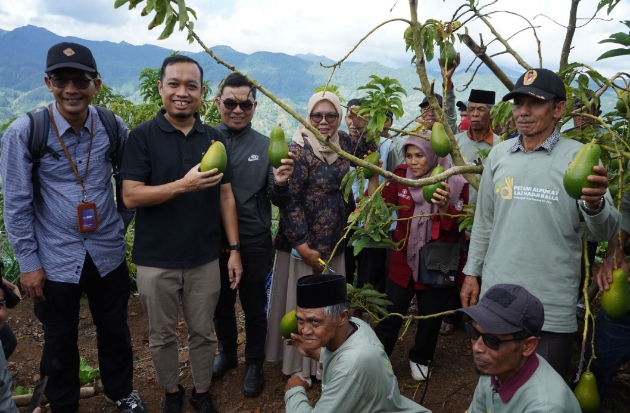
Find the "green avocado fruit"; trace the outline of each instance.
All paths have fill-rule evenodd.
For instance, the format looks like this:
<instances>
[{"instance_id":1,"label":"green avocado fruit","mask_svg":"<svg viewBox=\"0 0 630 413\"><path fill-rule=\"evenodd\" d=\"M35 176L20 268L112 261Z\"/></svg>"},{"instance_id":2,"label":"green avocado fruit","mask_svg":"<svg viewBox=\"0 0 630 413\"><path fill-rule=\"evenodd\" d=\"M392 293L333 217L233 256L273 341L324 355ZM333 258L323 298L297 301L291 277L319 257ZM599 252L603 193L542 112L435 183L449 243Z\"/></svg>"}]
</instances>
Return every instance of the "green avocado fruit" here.
<instances>
[{"instance_id":1,"label":"green avocado fruit","mask_svg":"<svg viewBox=\"0 0 630 413\"><path fill-rule=\"evenodd\" d=\"M364 160L365 161L373 165L374 165L378 166L378 162L380 158L380 154L377 150L368 155ZM373 175L374 177L375 172L366 168L363 168L363 172L365 180L366 179L370 179Z\"/></svg>"},{"instance_id":2,"label":"green avocado fruit","mask_svg":"<svg viewBox=\"0 0 630 413\"><path fill-rule=\"evenodd\" d=\"M601 302L601 306L605 313L611 318L616 319L627 314L629 306L628 279L628 273L623 269L619 268L612 271L612 283L610 283L609 288L602 293Z\"/></svg>"},{"instance_id":3,"label":"green avocado fruit","mask_svg":"<svg viewBox=\"0 0 630 413\"><path fill-rule=\"evenodd\" d=\"M423 196L427 202L432 203L431 200L434 194L438 188L444 189L441 181L435 184L429 185L423 187ZM446 170L439 164L432 172L430 176L432 177L442 173Z\"/></svg>"},{"instance_id":4,"label":"green avocado fruit","mask_svg":"<svg viewBox=\"0 0 630 413\"><path fill-rule=\"evenodd\" d=\"M285 140L285 135L280 125L276 125L271 131L270 136L270 142L268 150L268 156L270 164L275 168L278 168L282 165L281 160L284 159L289 159L288 154L289 150Z\"/></svg>"},{"instance_id":5,"label":"green avocado fruit","mask_svg":"<svg viewBox=\"0 0 630 413\"><path fill-rule=\"evenodd\" d=\"M215 168L217 168L219 173L223 173L227 165L227 155L225 147L222 142L213 140L210 146L203 157L201 161L200 170L202 172L206 172Z\"/></svg>"},{"instance_id":6,"label":"green avocado fruit","mask_svg":"<svg viewBox=\"0 0 630 413\"><path fill-rule=\"evenodd\" d=\"M609 163L608 166L609 170L616 171L620 170L620 166L623 166L623 169L626 170L628 165L628 158L622 155L621 157L617 157L611 158Z\"/></svg>"},{"instance_id":7,"label":"green avocado fruit","mask_svg":"<svg viewBox=\"0 0 630 413\"><path fill-rule=\"evenodd\" d=\"M582 374L578 383L578 384L574 390L574 394L580 406L582 413L595 413L599 411L600 403L600 396L598 390L596 379L593 373L587 371Z\"/></svg>"},{"instance_id":8,"label":"green avocado fruit","mask_svg":"<svg viewBox=\"0 0 630 413\"><path fill-rule=\"evenodd\" d=\"M566 171L563 178L563 184L565 189L569 196L575 199L580 199L582 196L582 189L587 188L594 188L598 185L588 181L587 177L594 174L593 167L598 165L601 151L600 146L592 142L584 145L578 152Z\"/></svg>"},{"instance_id":9,"label":"green avocado fruit","mask_svg":"<svg viewBox=\"0 0 630 413\"><path fill-rule=\"evenodd\" d=\"M442 46L440 48L440 57L438 60L440 66L445 67L445 60L447 63L447 67L453 67L454 63L453 62L457 60L457 53L452 43L447 42Z\"/></svg>"},{"instance_id":10,"label":"green avocado fruit","mask_svg":"<svg viewBox=\"0 0 630 413\"><path fill-rule=\"evenodd\" d=\"M291 333L298 334L298 324L296 314L296 310L292 310L283 316L280 322L280 331L282 336L286 339L291 339Z\"/></svg>"},{"instance_id":11,"label":"green avocado fruit","mask_svg":"<svg viewBox=\"0 0 630 413\"><path fill-rule=\"evenodd\" d=\"M616 110L623 114L627 114L628 106L630 106L630 91L626 90L623 91L621 91L618 95L618 99L615 106Z\"/></svg>"},{"instance_id":12,"label":"green avocado fruit","mask_svg":"<svg viewBox=\"0 0 630 413\"><path fill-rule=\"evenodd\" d=\"M445 157L450 153L451 149L451 143L446 133L443 125L439 122L435 122L432 128L430 140L431 147L436 155L440 157Z\"/></svg>"}]
</instances>

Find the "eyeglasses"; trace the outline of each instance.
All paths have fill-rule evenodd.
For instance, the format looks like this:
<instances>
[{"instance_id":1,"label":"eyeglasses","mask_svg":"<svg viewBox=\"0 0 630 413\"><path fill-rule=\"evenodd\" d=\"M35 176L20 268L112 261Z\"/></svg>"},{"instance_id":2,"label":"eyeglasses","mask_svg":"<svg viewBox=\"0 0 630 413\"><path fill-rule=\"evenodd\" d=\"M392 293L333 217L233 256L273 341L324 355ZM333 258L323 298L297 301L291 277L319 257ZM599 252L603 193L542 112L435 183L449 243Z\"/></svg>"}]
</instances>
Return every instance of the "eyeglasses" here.
<instances>
[{"instance_id":1,"label":"eyeglasses","mask_svg":"<svg viewBox=\"0 0 630 413\"><path fill-rule=\"evenodd\" d=\"M498 350L501 343L515 341L522 341L525 337L509 339L502 340L495 336L490 334L484 333L479 332L472 324L472 322L466 322L465 325L465 329L468 336L472 341L477 341L480 336L482 337L482 340L485 346L492 350Z\"/></svg>"},{"instance_id":2,"label":"eyeglasses","mask_svg":"<svg viewBox=\"0 0 630 413\"><path fill-rule=\"evenodd\" d=\"M336 121L336 119L340 116L336 113L328 113L324 114L318 113L311 113L310 115L310 119L317 123L321 122L325 117L326 122L328 123L332 123Z\"/></svg>"},{"instance_id":3,"label":"eyeglasses","mask_svg":"<svg viewBox=\"0 0 630 413\"><path fill-rule=\"evenodd\" d=\"M230 99L226 99L222 101L222 102L225 108L229 110L234 110L238 106L244 111L248 111L252 109L254 105L254 103L248 100L238 102L238 101Z\"/></svg>"},{"instance_id":4,"label":"eyeglasses","mask_svg":"<svg viewBox=\"0 0 630 413\"><path fill-rule=\"evenodd\" d=\"M50 80L52 85L57 88L66 88L70 81L71 81L77 89L84 90L88 88L94 79L89 78L85 77L77 77L71 78L60 76L54 76L50 78Z\"/></svg>"}]
</instances>

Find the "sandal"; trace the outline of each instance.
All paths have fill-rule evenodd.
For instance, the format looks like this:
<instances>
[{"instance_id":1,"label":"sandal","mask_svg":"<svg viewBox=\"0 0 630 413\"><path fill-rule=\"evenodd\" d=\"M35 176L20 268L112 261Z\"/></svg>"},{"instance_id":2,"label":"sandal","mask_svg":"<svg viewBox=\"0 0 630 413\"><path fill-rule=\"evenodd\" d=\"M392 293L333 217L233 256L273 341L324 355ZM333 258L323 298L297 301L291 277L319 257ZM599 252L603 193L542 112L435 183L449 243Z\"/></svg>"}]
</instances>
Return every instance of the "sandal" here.
<instances>
[{"instance_id":1,"label":"sandal","mask_svg":"<svg viewBox=\"0 0 630 413\"><path fill-rule=\"evenodd\" d=\"M455 329L455 325L443 321L441 324L441 327L439 331L439 334L445 336L451 335L454 331Z\"/></svg>"}]
</instances>

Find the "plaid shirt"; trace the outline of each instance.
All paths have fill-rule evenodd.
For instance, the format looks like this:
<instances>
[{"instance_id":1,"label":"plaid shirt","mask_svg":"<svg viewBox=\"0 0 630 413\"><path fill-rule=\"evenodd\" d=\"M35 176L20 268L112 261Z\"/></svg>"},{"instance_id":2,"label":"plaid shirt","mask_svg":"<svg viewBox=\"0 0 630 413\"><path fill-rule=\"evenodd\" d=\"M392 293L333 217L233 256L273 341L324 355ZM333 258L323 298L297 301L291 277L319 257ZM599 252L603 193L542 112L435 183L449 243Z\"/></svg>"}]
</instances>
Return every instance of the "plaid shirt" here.
<instances>
[{"instance_id":1,"label":"plaid shirt","mask_svg":"<svg viewBox=\"0 0 630 413\"><path fill-rule=\"evenodd\" d=\"M538 147L533 151L546 150L549 155L555 145L561 138L560 133L555 129L554 132ZM527 152L522 143L522 135L519 134L516 139L514 144L506 151L509 153L514 153L520 150L524 152Z\"/></svg>"}]
</instances>

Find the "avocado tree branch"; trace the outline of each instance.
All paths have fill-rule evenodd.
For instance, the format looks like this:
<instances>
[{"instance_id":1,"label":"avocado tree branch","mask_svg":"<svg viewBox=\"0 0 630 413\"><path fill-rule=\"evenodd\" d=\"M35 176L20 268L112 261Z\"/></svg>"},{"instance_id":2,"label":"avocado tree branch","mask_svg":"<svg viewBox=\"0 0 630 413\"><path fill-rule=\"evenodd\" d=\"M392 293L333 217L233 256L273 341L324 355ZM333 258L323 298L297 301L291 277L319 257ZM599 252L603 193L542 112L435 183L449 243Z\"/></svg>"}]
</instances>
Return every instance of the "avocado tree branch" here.
<instances>
[{"instance_id":1,"label":"avocado tree branch","mask_svg":"<svg viewBox=\"0 0 630 413\"><path fill-rule=\"evenodd\" d=\"M477 9L474 5L470 7L474 14L487 26L498 41L502 43L505 48L516 60L521 66L527 70L531 70L532 68L510 45L496 30L485 15L480 12L480 9Z\"/></svg>"},{"instance_id":2,"label":"avocado tree branch","mask_svg":"<svg viewBox=\"0 0 630 413\"><path fill-rule=\"evenodd\" d=\"M430 106L432 108L438 119L444 119L444 113L437 101L432 89L431 82L429 81L426 69L424 52L421 41L422 31L422 27L419 22L417 10L418 0L409 0L411 19L411 25L413 36L413 47L416 57L415 65L417 74L420 81L422 91L427 98ZM447 122L442 122L451 143L451 158L454 164L460 167L464 167L465 163L454 137L454 133L451 129ZM463 175L473 188L478 189L479 185L479 177L467 171ZM427 185L427 182L417 186L413 185L413 187L417 187ZM411 182L417 182L422 180L420 180Z\"/></svg>"},{"instance_id":3,"label":"avocado tree branch","mask_svg":"<svg viewBox=\"0 0 630 413\"><path fill-rule=\"evenodd\" d=\"M571 0L571 7L569 17L569 21L566 32L565 38L562 49L561 54L559 65L559 70L564 69L568 64L568 59L571 49L572 42L575 32L576 27L577 11L580 0Z\"/></svg>"},{"instance_id":4,"label":"avocado tree branch","mask_svg":"<svg viewBox=\"0 0 630 413\"><path fill-rule=\"evenodd\" d=\"M399 21L405 22L410 25L413 24L409 20L401 18L394 18L396 19L391 19L384 22L378 25L371 30L362 38L359 41L342 59L338 61L331 65L325 65L320 62L320 65L325 68L334 68L338 67L358 48L360 44L364 41L379 28L387 24L392 22Z\"/></svg>"},{"instance_id":5,"label":"avocado tree branch","mask_svg":"<svg viewBox=\"0 0 630 413\"><path fill-rule=\"evenodd\" d=\"M471 51L492 71L508 90L513 90L514 85L512 81L503 71L485 52L468 34L462 35L462 40L465 45L468 46Z\"/></svg>"}]
</instances>

